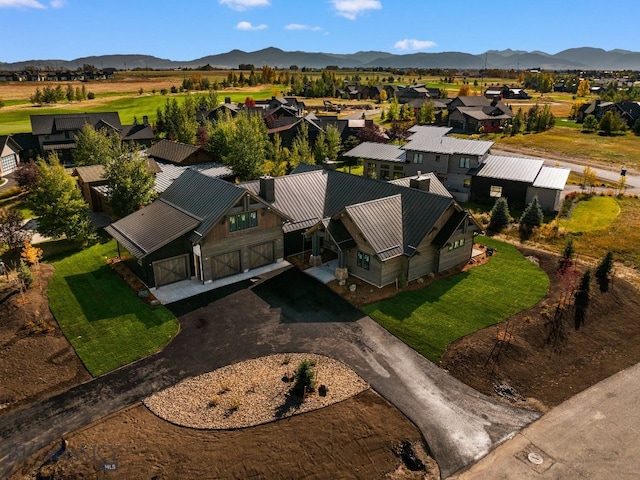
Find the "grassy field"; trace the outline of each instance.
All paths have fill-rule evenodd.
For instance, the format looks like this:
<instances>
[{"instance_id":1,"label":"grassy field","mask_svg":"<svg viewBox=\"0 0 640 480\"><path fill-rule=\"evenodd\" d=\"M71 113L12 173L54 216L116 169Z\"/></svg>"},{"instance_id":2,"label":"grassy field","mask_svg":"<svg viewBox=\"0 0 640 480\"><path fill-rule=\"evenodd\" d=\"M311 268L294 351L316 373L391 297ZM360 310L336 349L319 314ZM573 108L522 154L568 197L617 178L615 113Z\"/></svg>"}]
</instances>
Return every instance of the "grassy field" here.
<instances>
[{"instance_id":1,"label":"grassy field","mask_svg":"<svg viewBox=\"0 0 640 480\"><path fill-rule=\"evenodd\" d=\"M117 254L115 241L111 240L74 253L69 253L51 261L56 269L47 292L50 302L50 308L64 333L91 374L97 376L155 352L175 336L179 329L178 321L170 311L163 307L148 307L106 263L106 259Z\"/></svg>"},{"instance_id":2,"label":"grassy field","mask_svg":"<svg viewBox=\"0 0 640 480\"><path fill-rule=\"evenodd\" d=\"M592 232L608 228L611 226L620 213L620 208L615 198L607 196L594 196L577 203L573 209L569 219L559 221L561 226L571 233L579 233Z\"/></svg>"},{"instance_id":3,"label":"grassy field","mask_svg":"<svg viewBox=\"0 0 640 480\"><path fill-rule=\"evenodd\" d=\"M480 237L479 241L498 249L496 255L486 264L451 277L439 280L425 289L403 292L391 299L364 307L364 311L388 330L427 358L437 363L450 342L475 331L497 323L508 317L525 309L539 301L547 292L549 280L545 273L522 256L514 246L486 238Z\"/></svg>"}]
</instances>

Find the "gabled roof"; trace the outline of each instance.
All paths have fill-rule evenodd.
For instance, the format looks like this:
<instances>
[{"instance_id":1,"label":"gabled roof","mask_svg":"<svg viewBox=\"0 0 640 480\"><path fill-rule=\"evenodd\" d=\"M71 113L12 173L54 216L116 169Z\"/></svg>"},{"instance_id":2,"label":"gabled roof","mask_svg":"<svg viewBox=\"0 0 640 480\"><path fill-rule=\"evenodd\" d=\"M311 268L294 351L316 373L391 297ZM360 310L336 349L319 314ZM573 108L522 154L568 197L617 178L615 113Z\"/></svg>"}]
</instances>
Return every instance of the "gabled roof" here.
<instances>
[{"instance_id":1,"label":"gabled roof","mask_svg":"<svg viewBox=\"0 0 640 480\"><path fill-rule=\"evenodd\" d=\"M84 183L92 183L105 181L105 170L103 165L90 165L84 166L76 167L73 171L72 175L78 177Z\"/></svg>"},{"instance_id":2,"label":"gabled roof","mask_svg":"<svg viewBox=\"0 0 640 480\"><path fill-rule=\"evenodd\" d=\"M58 131L66 131L81 130L87 123L95 126L102 122L109 125L116 130L120 130L122 127L118 112L102 112L98 113L72 114L61 114L31 115L30 117L33 135L48 135Z\"/></svg>"},{"instance_id":3,"label":"gabled roof","mask_svg":"<svg viewBox=\"0 0 640 480\"><path fill-rule=\"evenodd\" d=\"M139 124L137 125L132 125L122 126L121 134L122 140L151 140L155 138L155 135L150 125Z\"/></svg>"},{"instance_id":4,"label":"gabled roof","mask_svg":"<svg viewBox=\"0 0 640 480\"><path fill-rule=\"evenodd\" d=\"M533 183L543 166L543 160L527 158L489 155L484 161L475 175L478 177L484 177L524 182L529 183Z\"/></svg>"},{"instance_id":5,"label":"gabled roof","mask_svg":"<svg viewBox=\"0 0 640 480\"><path fill-rule=\"evenodd\" d=\"M566 168L551 167L543 166L540 171L533 184L533 187L551 189L560 190L564 189L571 170Z\"/></svg>"},{"instance_id":6,"label":"gabled roof","mask_svg":"<svg viewBox=\"0 0 640 480\"><path fill-rule=\"evenodd\" d=\"M393 162L405 162L407 152L397 145L371 142L363 142L352 149L344 153L342 156L354 158L360 158Z\"/></svg>"},{"instance_id":7,"label":"gabled roof","mask_svg":"<svg viewBox=\"0 0 640 480\"><path fill-rule=\"evenodd\" d=\"M408 150L447 154L455 154L476 155L481 156L486 154L495 143L491 141L487 141L460 139L451 137L418 136L414 134L406 145L401 148Z\"/></svg>"},{"instance_id":8,"label":"gabled roof","mask_svg":"<svg viewBox=\"0 0 640 480\"><path fill-rule=\"evenodd\" d=\"M139 258L153 252L191 231L199 225L200 219L160 199L104 228L106 231L126 248L130 253Z\"/></svg>"},{"instance_id":9,"label":"gabled roof","mask_svg":"<svg viewBox=\"0 0 640 480\"><path fill-rule=\"evenodd\" d=\"M408 130L412 135L407 138L410 140L413 138L436 137L442 137L451 131L452 127L429 126L419 125L415 125L408 129Z\"/></svg>"},{"instance_id":10,"label":"gabled roof","mask_svg":"<svg viewBox=\"0 0 640 480\"><path fill-rule=\"evenodd\" d=\"M147 155L154 158L154 159L179 164L181 164L191 156L200 150L200 148L196 146L172 141L166 139L162 139L147 149Z\"/></svg>"},{"instance_id":11,"label":"gabled roof","mask_svg":"<svg viewBox=\"0 0 640 480\"><path fill-rule=\"evenodd\" d=\"M402 207L402 199L400 194L344 207L345 211L381 260L385 260L404 254Z\"/></svg>"},{"instance_id":12,"label":"gabled roof","mask_svg":"<svg viewBox=\"0 0 640 480\"><path fill-rule=\"evenodd\" d=\"M1 135L0 138L0 153L1 153L5 146L9 146L15 152L19 152L22 148L18 142L14 139L12 135Z\"/></svg>"},{"instance_id":13,"label":"gabled roof","mask_svg":"<svg viewBox=\"0 0 640 480\"><path fill-rule=\"evenodd\" d=\"M488 107L477 108L473 107L458 107L455 109L461 112L461 113L477 120L504 119L504 120L512 118L514 115L510 112L508 113L496 108L490 106Z\"/></svg>"},{"instance_id":14,"label":"gabled roof","mask_svg":"<svg viewBox=\"0 0 640 480\"><path fill-rule=\"evenodd\" d=\"M416 176L406 177L388 181L390 183L408 188L410 188L412 179L422 179L429 178L429 192L433 194L444 196L448 197L453 198L452 194L446 188L437 177L436 173L430 172L426 173L421 173L420 176Z\"/></svg>"},{"instance_id":15,"label":"gabled roof","mask_svg":"<svg viewBox=\"0 0 640 480\"><path fill-rule=\"evenodd\" d=\"M160 171L156 173L155 180L156 192L161 193L165 191L185 170L189 168L198 171L203 174L211 177L220 178L228 178L234 175L232 170L225 165L219 163L211 162L187 166L178 165L164 162L157 162Z\"/></svg>"}]
</instances>

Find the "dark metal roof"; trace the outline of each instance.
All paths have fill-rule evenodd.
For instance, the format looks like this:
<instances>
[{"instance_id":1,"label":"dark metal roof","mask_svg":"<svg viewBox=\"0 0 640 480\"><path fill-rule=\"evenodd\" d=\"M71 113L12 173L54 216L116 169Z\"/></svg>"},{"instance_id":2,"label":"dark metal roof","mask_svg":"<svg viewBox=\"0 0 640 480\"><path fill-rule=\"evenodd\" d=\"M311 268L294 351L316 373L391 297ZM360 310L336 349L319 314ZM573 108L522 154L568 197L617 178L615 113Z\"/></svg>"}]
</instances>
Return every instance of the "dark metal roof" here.
<instances>
[{"instance_id":1,"label":"dark metal roof","mask_svg":"<svg viewBox=\"0 0 640 480\"><path fill-rule=\"evenodd\" d=\"M196 153L200 148L196 146L172 141L166 139L162 139L147 149L147 155L157 160L165 161L178 164L182 163L192 155Z\"/></svg>"},{"instance_id":2,"label":"dark metal roof","mask_svg":"<svg viewBox=\"0 0 640 480\"><path fill-rule=\"evenodd\" d=\"M87 166L76 167L73 172L73 175L79 177L83 183L92 183L105 181L105 170L103 165L91 165Z\"/></svg>"},{"instance_id":3,"label":"dark metal roof","mask_svg":"<svg viewBox=\"0 0 640 480\"><path fill-rule=\"evenodd\" d=\"M199 219L161 200L157 200L149 205L113 223L104 229L133 255L140 258L160 248L183 235L193 230L200 223Z\"/></svg>"},{"instance_id":4,"label":"dark metal roof","mask_svg":"<svg viewBox=\"0 0 640 480\"><path fill-rule=\"evenodd\" d=\"M360 158L394 162L404 162L406 158L406 151L396 145L371 142L363 142L352 149L344 153L342 156L354 158Z\"/></svg>"},{"instance_id":5,"label":"dark metal roof","mask_svg":"<svg viewBox=\"0 0 640 480\"><path fill-rule=\"evenodd\" d=\"M138 124L140 125L130 125L122 127L121 136L123 140L151 140L155 139L155 135L150 125Z\"/></svg>"},{"instance_id":6,"label":"dark metal roof","mask_svg":"<svg viewBox=\"0 0 640 480\"><path fill-rule=\"evenodd\" d=\"M102 112L98 113L68 114L30 115L33 136L34 135L48 135L58 131L81 130L84 125L88 123L95 127L102 121L107 124L118 130L122 128L118 112Z\"/></svg>"},{"instance_id":7,"label":"dark metal roof","mask_svg":"<svg viewBox=\"0 0 640 480\"><path fill-rule=\"evenodd\" d=\"M432 242L436 247L441 248L445 246L447 242L465 219L468 214L464 211L456 211L448 220L435 237Z\"/></svg>"},{"instance_id":8,"label":"dark metal roof","mask_svg":"<svg viewBox=\"0 0 640 480\"><path fill-rule=\"evenodd\" d=\"M353 247L357 245L355 241L342 222L338 220L331 220L324 222L326 229L339 249L346 250Z\"/></svg>"},{"instance_id":9,"label":"dark metal roof","mask_svg":"<svg viewBox=\"0 0 640 480\"><path fill-rule=\"evenodd\" d=\"M364 237L382 261L404 254L403 241L402 199L400 193L392 196L345 207L345 210Z\"/></svg>"},{"instance_id":10,"label":"dark metal roof","mask_svg":"<svg viewBox=\"0 0 640 480\"><path fill-rule=\"evenodd\" d=\"M311 171L314 171L323 170L323 167L319 165L316 165L304 163L301 163L293 169L291 173L292 174L303 173Z\"/></svg>"},{"instance_id":11,"label":"dark metal roof","mask_svg":"<svg viewBox=\"0 0 640 480\"><path fill-rule=\"evenodd\" d=\"M186 169L164 192L161 197L163 201L202 220L196 231L190 237L193 243L197 243L224 214L246 193L244 189L226 181L205 175L193 169Z\"/></svg>"},{"instance_id":12,"label":"dark metal roof","mask_svg":"<svg viewBox=\"0 0 640 480\"><path fill-rule=\"evenodd\" d=\"M233 177L233 171L225 165L214 162L185 166L158 161L159 170L155 176L155 182L156 192L162 193L188 168L196 170L205 175L217 178L226 178Z\"/></svg>"},{"instance_id":13,"label":"dark metal roof","mask_svg":"<svg viewBox=\"0 0 640 480\"><path fill-rule=\"evenodd\" d=\"M543 166L543 160L529 158L489 155L484 161L475 176L480 177L503 179L529 183L533 183Z\"/></svg>"},{"instance_id":14,"label":"dark metal roof","mask_svg":"<svg viewBox=\"0 0 640 480\"><path fill-rule=\"evenodd\" d=\"M564 189L571 170L566 168L562 168L543 166L540 171L533 184L533 187L551 189L560 190Z\"/></svg>"},{"instance_id":15,"label":"dark metal roof","mask_svg":"<svg viewBox=\"0 0 640 480\"><path fill-rule=\"evenodd\" d=\"M423 173L419 176L406 177L394 180L390 180L389 183L405 187L410 188L411 179L418 179L429 178L429 192L433 194L444 196L448 197L453 198L452 194L448 191L446 187L442 184L435 173L431 172L427 173Z\"/></svg>"}]
</instances>

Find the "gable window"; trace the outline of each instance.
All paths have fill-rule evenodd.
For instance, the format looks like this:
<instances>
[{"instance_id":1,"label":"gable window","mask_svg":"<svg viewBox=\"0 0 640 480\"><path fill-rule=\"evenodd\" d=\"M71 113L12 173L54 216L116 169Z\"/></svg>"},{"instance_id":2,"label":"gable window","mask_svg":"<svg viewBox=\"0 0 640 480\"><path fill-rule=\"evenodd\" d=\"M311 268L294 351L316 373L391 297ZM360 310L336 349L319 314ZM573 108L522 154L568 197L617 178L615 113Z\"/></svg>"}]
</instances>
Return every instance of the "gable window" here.
<instances>
[{"instance_id":1,"label":"gable window","mask_svg":"<svg viewBox=\"0 0 640 480\"><path fill-rule=\"evenodd\" d=\"M461 239L456 241L450 244L448 248L449 251L462 247L465 243L465 239L463 238Z\"/></svg>"},{"instance_id":2,"label":"gable window","mask_svg":"<svg viewBox=\"0 0 640 480\"><path fill-rule=\"evenodd\" d=\"M367 270L371 269L370 268L370 255L360 251L357 251L357 266Z\"/></svg>"},{"instance_id":3,"label":"gable window","mask_svg":"<svg viewBox=\"0 0 640 480\"><path fill-rule=\"evenodd\" d=\"M470 158L468 157L460 157L459 162L459 167L462 168L470 168Z\"/></svg>"},{"instance_id":4,"label":"gable window","mask_svg":"<svg viewBox=\"0 0 640 480\"><path fill-rule=\"evenodd\" d=\"M501 197L502 195L502 186L496 186L492 185L490 188L490 197L497 198Z\"/></svg>"},{"instance_id":5,"label":"gable window","mask_svg":"<svg viewBox=\"0 0 640 480\"><path fill-rule=\"evenodd\" d=\"M413 156L413 163L416 164L422 164L423 162L423 154L421 153L414 153Z\"/></svg>"},{"instance_id":6,"label":"gable window","mask_svg":"<svg viewBox=\"0 0 640 480\"><path fill-rule=\"evenodd\" d=\"M258 216L256 211L249 212L244 212L234 215L228 216L229 227L229 231L232 232L258 226Z\"/></svg>"}]
</instances>

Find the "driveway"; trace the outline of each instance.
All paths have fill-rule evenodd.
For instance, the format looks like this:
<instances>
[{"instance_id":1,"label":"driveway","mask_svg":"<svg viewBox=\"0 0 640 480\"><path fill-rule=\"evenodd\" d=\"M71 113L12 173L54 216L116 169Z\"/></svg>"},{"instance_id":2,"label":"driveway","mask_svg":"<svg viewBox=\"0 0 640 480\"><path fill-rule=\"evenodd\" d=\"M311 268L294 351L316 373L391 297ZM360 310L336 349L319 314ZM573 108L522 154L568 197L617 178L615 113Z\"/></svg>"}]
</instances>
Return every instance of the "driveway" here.
<instances>
[{"instance_id":1,"label":"driveway","mask_svg":"<svg viewBox=\"0 0 640 480\"><path fill-rule=\"evenodd\" d=\"M349 365L379 393L397 407L419 427L440 467L442 476L447 477L487 453L496 445L509 438L538 417L537 413L511 407L484 396L458 381L415 352L314 279L292 267L252 285L236 284L168 305L180 317L181 331L163 351L88 382L59 395L3 417L0 432L4 441L0 454L0 476L5 476L21 464L23 458L64 435L100 418L139 401L150 394L192 376L201 374L228 364L277 352L314 352L338 358Z\"/></svg>"}]
</instances>

